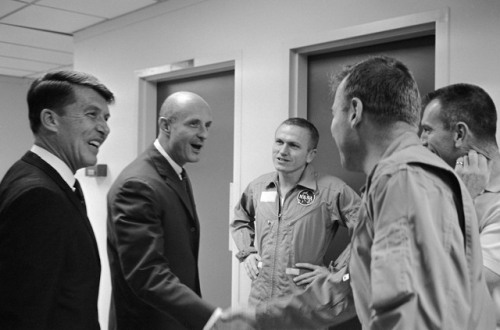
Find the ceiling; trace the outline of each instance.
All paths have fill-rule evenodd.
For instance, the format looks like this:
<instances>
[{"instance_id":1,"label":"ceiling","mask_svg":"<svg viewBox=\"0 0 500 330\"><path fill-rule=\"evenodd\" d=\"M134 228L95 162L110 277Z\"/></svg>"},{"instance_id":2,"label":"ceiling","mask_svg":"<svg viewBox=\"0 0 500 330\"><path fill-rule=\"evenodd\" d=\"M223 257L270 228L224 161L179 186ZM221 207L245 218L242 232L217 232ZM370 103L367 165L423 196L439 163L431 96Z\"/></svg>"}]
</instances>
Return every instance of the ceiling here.
<instances>
[{"instance_id":1,"label":"ceiling","mask_svg":"<svg viewBox=\"0 0 500 330\"><path fill-rule=\"evenodd\" d=\"M75 32L100 23L166 0L0 0L0 75L33 78L38 76L47 71L62 69L71 69L73 65L73 36Z\"/></svg>"}]
</instances>

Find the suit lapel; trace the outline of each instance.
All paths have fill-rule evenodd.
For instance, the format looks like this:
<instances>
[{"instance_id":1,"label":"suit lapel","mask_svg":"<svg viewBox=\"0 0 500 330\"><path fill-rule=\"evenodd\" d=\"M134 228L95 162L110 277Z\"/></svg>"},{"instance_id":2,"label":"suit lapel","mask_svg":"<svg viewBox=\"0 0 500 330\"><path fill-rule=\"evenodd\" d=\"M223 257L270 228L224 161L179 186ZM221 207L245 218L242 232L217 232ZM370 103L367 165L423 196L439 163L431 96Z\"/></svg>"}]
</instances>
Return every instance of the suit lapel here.
<instances>
[{"instance_id":1,"label":"suit lapel","mask_svg":"<svg viewBox=\"0 0 500 330\"><path fill-rule=\"evenodd\" d=\"M199 224L196 211L194 204L194 199L192 195L190 200L190 198L184 187L184 184L168 161L160 154L153 144L150 148L149 146L148 154L150 158L154 164L159 174L165 181L168 186L172 188L179 197L187 210L198 230L199 228ZM191 198L193 202L191 204Z\"/></svg>"},{"instance_id":2,"label":"suit lapel","mask_svg":"<svg viewBox=\"0 0 500 330\"><path fill-rule=\"evenodd\" d=\"M42 171L54 182L55 182L68 198L70 201L81 214L81 217L87 230L92 237L96 253L97 253L98 249L94 233L86 212L85 206L82 204L73 191L54 168L47 163L34 153L29 151L23 156L22 160L38 168ZM98 253L97 255L99 260Z\"/></svg>"}]
</instances>

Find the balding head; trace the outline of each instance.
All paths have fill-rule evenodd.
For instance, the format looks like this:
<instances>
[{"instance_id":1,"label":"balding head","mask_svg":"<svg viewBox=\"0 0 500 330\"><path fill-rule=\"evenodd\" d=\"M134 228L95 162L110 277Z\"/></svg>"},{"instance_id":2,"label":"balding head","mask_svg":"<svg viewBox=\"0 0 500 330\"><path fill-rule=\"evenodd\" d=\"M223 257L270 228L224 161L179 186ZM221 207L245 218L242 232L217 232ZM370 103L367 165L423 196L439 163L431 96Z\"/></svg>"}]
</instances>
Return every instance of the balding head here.
<instances>
[{"instance_id":1,"label":"balding head","mask_svg":"<svg viewBox=\"0 0 500 330\"><path fill-rule=\"evenodd\" d=\"M212 117L211 110L207 102L200 96L194 93L182 91L172 94L165 100L160 109L159 128L159 133L158 140L165 150L174 161L181 166L188 162L197 162L199 159L199 154L208 135L208 129L212 122Z\"/></svg>"},{"instance_id":2,"label":"balding head","mask_svg":"<svg viewBox=\"0 0 500 330\"><path fill-rule=\"evenodd\" d=\"M206 101L202 97L197 94L190 92L185 91L181 91L173 94L166 98L160 109L160 117L168 119L175 119L179 117L182 113L190 109L203 108L210 108Z\"/></svg>"}]
</instances>

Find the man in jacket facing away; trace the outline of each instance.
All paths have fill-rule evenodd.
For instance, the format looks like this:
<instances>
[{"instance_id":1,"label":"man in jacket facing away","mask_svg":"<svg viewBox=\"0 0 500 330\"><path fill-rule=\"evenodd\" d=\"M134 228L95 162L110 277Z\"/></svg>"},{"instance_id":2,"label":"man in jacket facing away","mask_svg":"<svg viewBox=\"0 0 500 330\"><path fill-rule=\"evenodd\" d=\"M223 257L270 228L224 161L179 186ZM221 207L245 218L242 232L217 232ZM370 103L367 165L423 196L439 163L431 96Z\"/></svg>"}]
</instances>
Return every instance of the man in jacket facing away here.
<instances>
[{"instance_id":1,"label":"man in jacket facing away","mask_svg":"<svg viewBox=\"0 0 500 330\"><path fill-rule=\"evenodd\" d=\"M160 110L158 139L135 160L124 169L112 186L108 194L108 251L112 282L112 297L109 329L146 329L150 330L179 329L202 329L216 309L201 298L198 268L198 256L200 227L189 179L183 167L186 163L198 161L212 121L211 107L199 96L189 92L177 92L166 99Z\"/></svg>"},{"instance_id":2,"label":"man in jacket facing away","mask_svg":"<svg viewBox=\"0 0 500 330\"><path fill-rule=\"evenodd\" d=\"M81 188L73 175L79 169L96 164L98 151L110 132L107 122L110 115L108 105L114 101L113 94L93 76L76 71L59 71L46 74L33 82L27 95L30 125L35 140L32 148L7 171L0 185L0 329L19 330L23 329L58 330L99 330L97 306L101 266L95 237L88 218Z\"/></svg>"}]
</instances>

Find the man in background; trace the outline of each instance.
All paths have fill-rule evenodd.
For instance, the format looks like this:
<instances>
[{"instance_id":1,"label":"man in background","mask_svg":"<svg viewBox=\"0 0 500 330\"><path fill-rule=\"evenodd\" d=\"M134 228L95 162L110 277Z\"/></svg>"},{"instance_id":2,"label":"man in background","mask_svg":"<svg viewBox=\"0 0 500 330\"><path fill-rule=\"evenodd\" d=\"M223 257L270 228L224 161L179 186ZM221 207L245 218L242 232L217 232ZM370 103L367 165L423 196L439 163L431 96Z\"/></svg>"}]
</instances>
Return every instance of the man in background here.
<instances>
[{"instance_id":1,"label":"man in background","mask_svg":"<svg viewBox=\"0 0 500 330\"><path fill-rule=\"evenodd\" d=\"M421 138L425 146L438 155L449 165L453 167L466 184L474 201L478 220L483 259L484 273L489 290L495 302L497 322L497 329L500 329L500 155L496 138L497 113L493 100L482 88L469 84L454 84L437 90L428 94L425 99L425 108L421 124L422 129Z\"/></svg>"},{"instance_id":2,"label":"man in background","mask_svg":"<svg viewBox=\"0 0 500 330\"><path fill-rule=\"evenodd\" d=\"M304 118L289 118L279 125L275 133L272 155L275 171L261 176L250 183L243 193L236 207L231 227L233 238L239 250L237 257L244 265L245 270L252 280L249 305L267 310L267 303L275 299L283 299L304 291L305 287L317 278L326 278L332 269L326 267L324 257L340 226L348 227L350 233L357 222L360 198L346 183L334 176L318 174L311 163L316 156L319 134L315 126ZM288 299L279 309L285 315L289 307L297 302L292 299ZM346 266L348 259L348 251L343 254L344 258L337 267ZM276 329L280 324L267 324L266 327ZM303 307L302 314L306 313L307 307ZM332 302L324 302L325 306Z\"/></svg>"},{"instance_id":3,"label":"man in background","mask_svg":"<svg viewBox=\"0 0 500 330\"><path fill-rule=\"evenodd\" d=\"M128 329L202 329L217 309L201 298L198 265L198 254L200 234L200 227L190 182L183 166L187 163L199 161L201 150L206 142L212 121L211 107L198 95L188 92L177 92L168 97L161 106L158 137L151 146L123 170L112 186L108 194L108 251L112 282L112 298L109 329Z\"/></svg>"},{"instance_id":4,"label":"man in background","mask_svg":"<svg viewBox=\"0 0 500 330\"><path fill-rule=\"evenodd\" d=\"M82 192L74 174L79 169L97 164L98 150L110 132L107 121L110 116L108 106L114 99L113 94L93 76L76 71L59 71L46 74L32 83L27 96L30 124L34 137L34 146L8 170L0 184L0 329L45 329L49 330L80 329L84 330L99 329L97 306L100 276L100 261L95 237L88 218Z\"/></svg>"},{"instance_id":5,"label":"man in background","mask_svg":"<svg viewBox=\"0 0 500 330\"><path fill-rule=\"evenodd\" d=\"M367 175L358 221L351 240L352 247L349 268L350 281L357 313L364 329L492 329L494 325L494 313L483 274L478 225L474 207L467 189L451 168L422 145L417 134L420 118L420 98L416 82L407 67L399 61L388 57L379 56L367 59L345 69L337 76L340 84L336 84L331 131L340 153L342 166L348 170L362 172ZM258 309L223 313L221 320L243 319L253 326L260 327L266 319L274 317ZM313 303L339 291L339 286L314 280L310 286L312 293L308 296L317 298L308 302ZM329 324L328 313L334 315L335 311L312 306L316 313L308 319L312 324L321 325ZM300 307L288 318L280 317L283 323L300 317ZM294 328L294 323L290 321L290 328ZM318 290L327 286L329 290Z\"/></svg>"}]
</instances>

